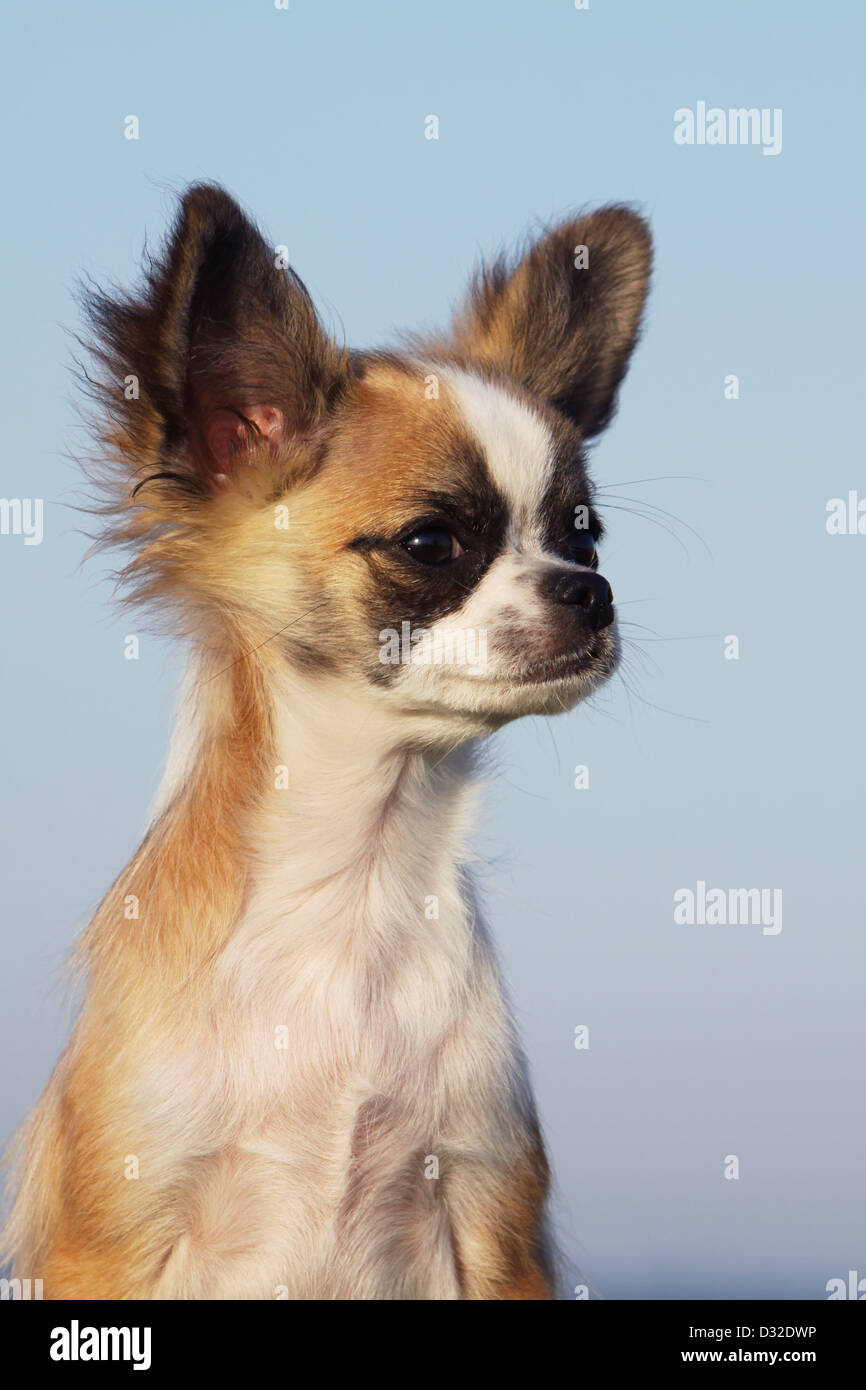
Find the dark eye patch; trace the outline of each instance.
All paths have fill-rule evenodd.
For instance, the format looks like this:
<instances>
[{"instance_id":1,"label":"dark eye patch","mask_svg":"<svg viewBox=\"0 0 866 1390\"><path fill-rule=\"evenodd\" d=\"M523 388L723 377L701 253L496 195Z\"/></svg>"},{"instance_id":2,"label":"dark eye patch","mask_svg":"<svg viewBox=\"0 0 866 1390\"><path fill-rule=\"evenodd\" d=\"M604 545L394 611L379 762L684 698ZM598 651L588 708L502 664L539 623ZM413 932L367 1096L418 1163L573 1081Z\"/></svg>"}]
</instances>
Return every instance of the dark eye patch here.
<instances>
[{"instance_id":1,"label":"dark eye patch","mask_svg":"<svg viewBox=\"0 0 866 1390\"><path fill-rule=\"evenodd\" d=\"M365 533L352 539L345 548L366 557L370 582L368 610L375 639L385 629L400 631L401 624L408 621L412 631L430 627L438 620L461 608L504 546L508 517L507 503L489 479L483 464L471 487L426 491L405 502L405 517L376 533ZM419 564L406 549L406 542L416 532L436 526L453 533L463 551L446 565L430 566ZM368 676L374 682L387 684L395 678L401 668L379 662L377 648L372 653Z\"/></svg>"}]
</instances>

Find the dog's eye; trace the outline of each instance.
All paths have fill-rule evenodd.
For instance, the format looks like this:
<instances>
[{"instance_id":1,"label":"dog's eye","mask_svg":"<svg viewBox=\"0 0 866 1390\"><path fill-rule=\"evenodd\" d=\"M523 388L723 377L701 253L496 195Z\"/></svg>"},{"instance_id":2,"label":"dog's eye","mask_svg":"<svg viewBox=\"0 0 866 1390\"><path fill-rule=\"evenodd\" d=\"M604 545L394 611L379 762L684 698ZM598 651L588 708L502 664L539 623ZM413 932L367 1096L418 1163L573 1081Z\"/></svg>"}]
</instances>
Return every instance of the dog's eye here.
<instances>
[{"instance_id":1,"label":"dog's eye","mask_svg":"<svg viewBox=\"0 0 866 1390\"><path fill-rule=\"evenodd\" d=\"M574 530L569 537L568 542L569 557L576 563L591 568L598 568L598 555L595 539L589 530Z\"/></svg>"},{"instance_id":2,"label":"dog's eye","mask_svg":"<svg viewBox=\"0 0 866 1390\"><path fill-rule=\"evenodd\" d=\"M440 527L428 527L418 531L403 541L404 547L414 560L427 566L440 566L456 558L463 553L460 543L450 532Z\"/></svg>"}]
</instances>

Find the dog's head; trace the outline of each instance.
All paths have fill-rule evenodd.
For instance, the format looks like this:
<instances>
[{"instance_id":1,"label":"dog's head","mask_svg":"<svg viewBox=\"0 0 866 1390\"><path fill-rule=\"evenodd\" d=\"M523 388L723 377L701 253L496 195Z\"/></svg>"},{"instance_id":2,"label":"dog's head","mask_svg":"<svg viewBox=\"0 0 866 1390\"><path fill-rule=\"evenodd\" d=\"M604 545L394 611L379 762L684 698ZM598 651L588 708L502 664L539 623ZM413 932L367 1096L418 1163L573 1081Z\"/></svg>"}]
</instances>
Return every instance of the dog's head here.
<instances>
[{"instance_id":1,"label":"dog's head","mask_svg":"<svg viewBox=\"0 0 866 1390\"><path fill-rule=\"evenodd\" d=\"M555 227L514 264L481 268L448 337L410 341L400 353L348 353L323 331L306 289L225 192L201 185L187 192L163 258L151 262L141 298L89 297L104 372L102 436L116 467L111 538L134 549L128 572L141 596L174 598L185 612L222 623L248 650L262 643L311 681L338 680L394 712L449 731L490 729L520 714L565 710L596 688L616 667L617 643L612 591L598 569L599 520L585 463L585 443L608 423L639 329L651 262L646 223L626 208L613 207Z\"/></svg>"}]
</instances>

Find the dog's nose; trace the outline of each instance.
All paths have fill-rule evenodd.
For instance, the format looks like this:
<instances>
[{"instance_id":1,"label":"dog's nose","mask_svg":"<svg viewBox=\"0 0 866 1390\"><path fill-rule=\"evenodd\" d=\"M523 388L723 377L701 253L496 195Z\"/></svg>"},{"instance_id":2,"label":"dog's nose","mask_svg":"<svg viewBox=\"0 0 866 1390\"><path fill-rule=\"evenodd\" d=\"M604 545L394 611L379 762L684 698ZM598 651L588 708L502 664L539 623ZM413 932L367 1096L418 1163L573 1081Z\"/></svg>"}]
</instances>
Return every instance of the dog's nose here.
<instances>
[{"instance_id":1,"label":"dog's nose","mask_svg":"<svg viewBox=\"0 0 866 1390\"><path fill-rule=\"evenodd\" d=\"M612 588L604 577L593 572L583 572L559 575L551 584L550 595L555 602L581 608L589 627L594 631L600 631L611 624L614 619Z\"/></svg>"}]
</instances>

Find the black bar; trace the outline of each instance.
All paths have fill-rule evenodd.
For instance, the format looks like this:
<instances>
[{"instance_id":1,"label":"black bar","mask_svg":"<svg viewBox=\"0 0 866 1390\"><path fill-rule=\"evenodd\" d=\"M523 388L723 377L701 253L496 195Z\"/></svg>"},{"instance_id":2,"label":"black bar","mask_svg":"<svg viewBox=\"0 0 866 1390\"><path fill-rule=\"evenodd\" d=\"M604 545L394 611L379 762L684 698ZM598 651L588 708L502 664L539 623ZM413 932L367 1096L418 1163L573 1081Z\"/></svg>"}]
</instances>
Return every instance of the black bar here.
<instances>
[{"instance_id":1,"label":"black bar","mask_svg":"<svg viewBox=\"0 0 866 1390\"><path fill-rule=\"evenodd\" d=\"M179 1372L260 1375L265 1368L291 1379L330 1378L341 1360L366 1380L428 1381L446 1374L471 1373L475 1363L488 1379L492 1360L529 1352L540 1379L554 1352L576 1376L583 1369L666 1371L674 1367L700 1371L704 1366L805 1366L825 1379L860 1363L864 1329L861 1313L841 1302L782 1301L593 1301L539 1306L534 1314L524 1303L511 1316L500 1310L448 1313L418 1304L376 1310L368 1304L261 1302L49 1302L10 1300L0 1302L0 1339L6 1363L17 1362L23 1375L36 1371L56 1376L134 1373L134 1357L141 1363L140 1376ZM89 1360L81 1355L93 1348L111 1358L116 1347L128 1360ZM406 1356L405 1333L413 1334L411 1359ZM78 1354L78 1359L53 1359L56 1353ZM103 1328L124 1329L116 1335L100 1333Z\"/></svg>"}]
</instances>

